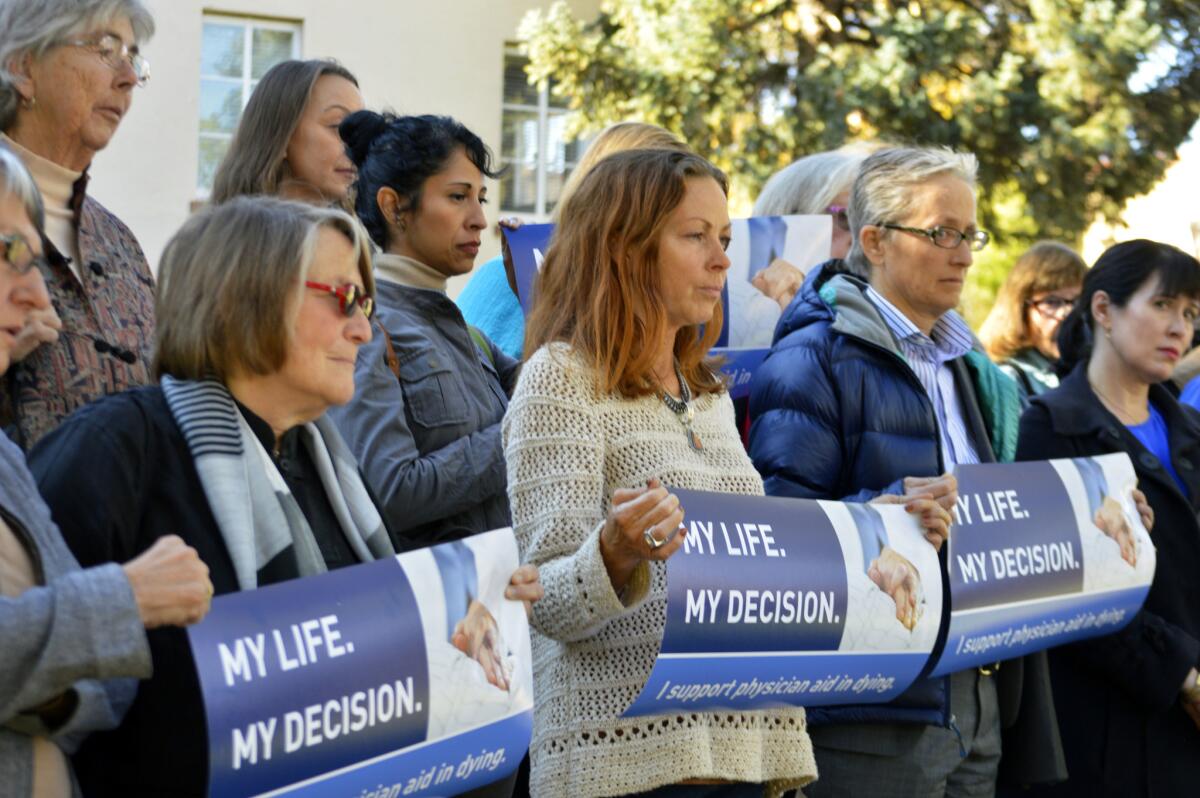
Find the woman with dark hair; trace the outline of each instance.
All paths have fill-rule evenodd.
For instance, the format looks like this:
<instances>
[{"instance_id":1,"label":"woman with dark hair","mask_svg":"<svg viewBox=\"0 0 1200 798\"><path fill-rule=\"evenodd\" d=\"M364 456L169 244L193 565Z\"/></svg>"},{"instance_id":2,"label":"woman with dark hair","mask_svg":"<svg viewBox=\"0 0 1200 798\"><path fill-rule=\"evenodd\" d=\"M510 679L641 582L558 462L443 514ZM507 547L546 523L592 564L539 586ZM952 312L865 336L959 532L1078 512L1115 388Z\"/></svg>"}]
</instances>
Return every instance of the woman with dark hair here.
<instances>
[{"instance_id":1,"label":"woman with dark hair","mask_svg":"<svg viewBox=\"0 0 1200 798\"><path fill-rule=\"evenodd\" d=\"M1107 249L1085 277L1078 302L1059 328L1058 341L1064 378L1059 388L1034 398L1021 420L1017 460L1074 458L1121 452L1129 455L1150 508L1142 507L1143 519L1153 521L1158 564L1146 604L1126 627L1114 634L1049 651L1055 703L1070 777L1067 783L1035 793L1070 796L1176 796L1196 793L1195 758L1200 748L1200 600L1196 577L1200 570L1200 415L1180 404L1163 385L1191 340L1193 323L1200 314L1200 262L1170 245L1137 239Z\"/></svg>"},{"instance_id":2,"label":"woman with dark hair","mask_svg":"<svg viewBox=\"0 0 1200 798\"><path fill-rule=\"evenodd\" d=\"M362 111L348 117L340 128L359 173L355 210L381 251L373 260L379 295L376 337L358 353L355 393L353 401L331 414L383 504L390 527L406 546L416 548L509 525L500 427L519 365L467 322L446 293L447 278L471 271L487 224L483 209L487 192L484 178L494 176L491 154L478 137L452 118L432 116L398 116Z\"/></svg>"},{"instance_id":3,"label":"woman with dark hair","mask_svg":"<svg viewBox=\"0 0 1200 798\"><path fill-rule=\"evenodd\" d=\"M350 71L331 59L289 60L275 65L263 75L246 105L229 148L214 177L211 201L218 204L239 195L266 194L322 205L335 204L350 210L349 192L357 175L336 130L343 119L364 107L356 78Z\"/></svg>"},{"instance_id":4,"label":"woman with dark hair","mask_svg":"<svg viewBox=\"0 0 1200 798\"><path fill-rule=\"evenodd\" d=\"M1071 310L1079 293L1087 267L1081 257L1068 246L1052 241L1042 241L1035 244L1018 259L999 290L994 304L980 330L980 338L988 354L999 367L1016 381L1024 400L1058 386L1059 381L1054 369L1059 353L1056 337L1059 325Z\"/></svg>"},{"instance_id":5,"label":"woman with dark hair","mask_svg":"<svg viewBox=\"0 0 1200 798\"><path fill-rule=\"evenodd\" d=\"M471 271L487 223L483 212L487 191L484 178L495 176L490 152L476 134L448 116L402 116L361 111L346 118L340 129L358 172L355 209L377 247L374 264L378 300L375 338L360 350L355 367L355 395L347 405L330 413L381 502L386 520L402 548L419 548L510 525L500 425L520 365L469 324L446 294L447 278ZM483 606L474 601L461 635L452 636L451 643L480 664L489 683L499 690L511 691L498 660L485 656L494 620ZM473 796L511 796L517 775L472 792Z\"/></svg>"},{"instance_id":6,"label":"woman with dark hair","mask_svg":"<svg viewBox=\"0 0 1200 798\"><path fill-rule=\"evenodd\" d=\"M773 795L802 786L817 776L803 708L791 707L760 711L691 713L658 718L623 718L622 713L647 679L661 645L666 613L666 560L680 550L686 534L679 498L666 487L762 496L763 485L737 435L732 404L719 372L706 355L723 326L721 292L731 262L725 252L730 233L725 176L705 160L688 152L634 149L610 155L586 175L564 207L539 277L536 302L527 327L527 362L503 426L514 527L524 558L540 567L546 594L532 613L535 701L531 783L533 794L546 798L639 795L727 798Z\"/></svg>"}]
</instances>

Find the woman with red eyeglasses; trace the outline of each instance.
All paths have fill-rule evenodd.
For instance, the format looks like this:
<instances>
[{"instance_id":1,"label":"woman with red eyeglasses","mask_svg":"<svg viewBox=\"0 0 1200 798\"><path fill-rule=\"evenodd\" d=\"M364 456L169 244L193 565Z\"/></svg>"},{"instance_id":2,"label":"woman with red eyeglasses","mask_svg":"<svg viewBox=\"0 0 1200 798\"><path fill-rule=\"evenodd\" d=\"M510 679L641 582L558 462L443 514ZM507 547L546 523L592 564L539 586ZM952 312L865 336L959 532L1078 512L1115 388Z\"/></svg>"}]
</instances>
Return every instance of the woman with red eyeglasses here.
<instances>
[{"instance_id":1,"label":"woman with red eyeglasses","mask_svg":"<svg viewBox=\"0 0 1200 798\"><path fill-rule=\"evenodd\" d=\"M359 347L370 339L374 285L366 239L359 225L343 211L260 196L239 198L203 210L189 219L166 247L161 262L154 372L160 382L92 402L42 439L29 458L30 469L69 548L84 567L134 558L165 535L178 535L201 556L217 595L245 590L394 555L396 549L351 453L324 414L330 406L347 402L354 392L354 363ZM74 759L83 793L90 796L147 795L206 796L208 746L202 699L184 630L167 628L148 632L153 677L140 683L136 698L116 730L91 735Z\"/></svg>"},{"instance_id":2,"label":"woman with red eyeglasses","mask_svg":"<svg viewBox=\"0 0 1200 798\"><path fill-rule=\"evenodd\" d=\"M1018 259L998 292L995 303L980 330L979 336L989 356L1018 384L1023 402L1058 386L1059 380L1054 369L1059 353L1056 336L1060 324L1070 312L1079 294L1087 268L1081 257L1067 245L1043 240L1034 245Z\"/></svg>"}]
</instances>

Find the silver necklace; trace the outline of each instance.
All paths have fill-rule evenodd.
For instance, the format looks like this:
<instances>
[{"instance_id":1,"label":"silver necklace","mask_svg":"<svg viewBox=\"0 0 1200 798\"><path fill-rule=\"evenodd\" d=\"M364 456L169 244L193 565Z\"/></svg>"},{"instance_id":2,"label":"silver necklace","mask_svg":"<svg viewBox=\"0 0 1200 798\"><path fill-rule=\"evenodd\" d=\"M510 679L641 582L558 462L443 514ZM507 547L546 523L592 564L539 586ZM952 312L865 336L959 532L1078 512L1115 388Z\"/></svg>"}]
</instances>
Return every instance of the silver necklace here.
<instances>
[{"instance_id":1,"label":"silver necklace","mask_svg":"<svg viewBox=\"0 0 1200 798\"><path fill-rule=\"evenodd\" d=\"M680 384L681 400L673 398L664 388L660 392L660 396L665 405L674 413L681 424L685 429L689 445L695 452L703 452L703 445L701 439L692 427L695 411L691 404L691 395L689 386L684 378L677 362L675 362L675 371Z\"/></svg>"}]
</instances>

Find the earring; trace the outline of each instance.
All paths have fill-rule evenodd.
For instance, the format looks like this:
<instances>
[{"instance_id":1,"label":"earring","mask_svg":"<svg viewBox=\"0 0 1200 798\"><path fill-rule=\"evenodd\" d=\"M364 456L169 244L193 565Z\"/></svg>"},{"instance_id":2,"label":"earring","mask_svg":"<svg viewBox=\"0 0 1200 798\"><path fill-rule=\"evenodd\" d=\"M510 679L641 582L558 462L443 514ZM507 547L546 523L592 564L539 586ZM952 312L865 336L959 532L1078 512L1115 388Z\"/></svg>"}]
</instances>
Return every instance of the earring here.
<instances>
[{"instance_id":1,"label":"earring","mask_svg":"<svg viewBox=\"0 0 1200 798\"><path fill-rule=\"evenodd\" d=\"M398 213L394 219L396 225L401 232L406 232L407 228L407 224Z\"/></svg>"},{"instance_id":2,"label":"earring","mask_svg":"<svg viewBox=\"0 0 1200 798\"><path fill-rule=\"evenodd\" d=\"M33 109L36 105L36 97L21 97L20 102L21 107L26 110Z\"/></svg>"}]
</instances>

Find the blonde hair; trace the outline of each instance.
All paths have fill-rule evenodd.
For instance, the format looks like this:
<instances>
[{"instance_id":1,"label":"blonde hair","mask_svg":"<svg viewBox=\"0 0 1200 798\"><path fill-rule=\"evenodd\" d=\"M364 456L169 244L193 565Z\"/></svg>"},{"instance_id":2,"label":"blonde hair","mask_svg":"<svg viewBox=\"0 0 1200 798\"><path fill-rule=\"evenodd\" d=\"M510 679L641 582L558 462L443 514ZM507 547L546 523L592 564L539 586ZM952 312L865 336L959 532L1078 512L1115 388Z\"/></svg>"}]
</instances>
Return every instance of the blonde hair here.
<instances>
[{"instance_id":1,"label":"blonde hair","mask_svg":"<svg viewBox=\"0 0 1200 798\"><path fill-rule=\"evenodd\" d=\"M580 160L569 176L560 193L553 215L557 221L561 209L576 191L584 178L600 161L615 153L630 150L668 150L680 152L690 152L688 146L676 136L663 128L652 124L626 121L614 124L606 128L593 140Z\"/></svg>"},{"instance_id":2,"label":"blonde hair","mask_svg":"<svg viewBox=\"0 0 1200 798\"><path fill-rule=\"evenodd\" d=\"M616 392L631 399L658 391L653 371L655 354L652 347L661 339L667 327L658 262L658 247L667 219L683 199L689 178L710 178L727 192L725 174L696 154L667 150L634 150L613 154L601 161L584 178L563 211L537 280L535 304L526 326L525 352L532 352L548 342L564 341L591 363L602 393ZM704 360L722 327L722 304L718 301L707 324L683 327L676 335L674 352L684 378L696 394L721 391L725 387L714 366Z\"/></svg>"},{"instance_id":3,"label":"blonde hair","mask_svg":"<svg viewBox=\"0 0 1200 798\"><path fill-rule=\"evenodd\" d=\"M1063 288L1081 286L1087 271L1086 263L1075 251L1063 244L1052 241L1042 241L1035 244L1018 259L998 291L995 302L978 334L989 356L995 361L1003 361L1034 345L1027 321L1028 304L1034 295Z\"/></svg>"},{"instance_id":4,"label":"blonde hair","mask_svg":"<svg viewBox=\"0 0 1200 798\"><path fill-rule=\"evenodd\" d=\"M373 297L375 292L369 245L360 224L344 211L264 196L236 197L223 204L208 206L191 217L167 244L161 260L156 306L157 328L153 368L156 377L167 375L192 380L215 377L223 382L236 375L269 375L283 367L306 278L314 260L318 234L322 227L337 230L351 242L365 289Z\"/></svg>"},{"instance_id":5,"label":"blonde hair","mask_svg":"<svg viewBox=\"0 0 1200 798\"><path fill-rule=\"evenodd\" d=\"M267 71L256 86L244 110L227 152L215 174L210 199L216 205L236 196L258 194L278 195L286 182L286 155L288 146L304 113L318 80L327 75L343 78L357 87L359 83L351 72L332 59L284 60ZM347 210L353 209L349 198L337 198L337 204Z\"/></svg>"}]
</instances>

